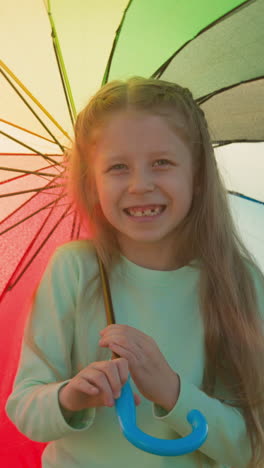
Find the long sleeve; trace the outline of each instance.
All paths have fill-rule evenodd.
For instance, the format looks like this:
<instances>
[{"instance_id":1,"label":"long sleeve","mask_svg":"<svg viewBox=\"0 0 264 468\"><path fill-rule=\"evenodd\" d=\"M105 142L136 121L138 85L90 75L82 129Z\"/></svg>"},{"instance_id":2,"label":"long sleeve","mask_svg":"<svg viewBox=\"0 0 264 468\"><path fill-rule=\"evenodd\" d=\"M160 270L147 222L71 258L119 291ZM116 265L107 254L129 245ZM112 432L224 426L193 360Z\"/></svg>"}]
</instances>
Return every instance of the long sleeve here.
<instances>
[{"instance_id":1,"label":"long sleeve","mask_svg":"<svg viewBox=\"0 0 264 468\"><path fill-rule=\"evenodd\" d=\"M67 468L109 466L109 459L116 468L140 464L146 468L170 467L195 468L199 466L245 468L251 456L251 449L242 412L228 405L233 395L225 394L218 381L215 395L221 395L222 401L209 397L201 390L204 370L204 330L200 312L198 289L200 270L195 264L172 271L147 270L123 258L114 268L110 280L116 323L126 324L142 331L154 339L172 369L179 373L181 380L181 391L175 407L169 412L142 397L142 402L137 408L137 423L139 428L148 434L164 439L183 437L192 432L186 417L190 410L199 409L207 419L209 428L208 438L199 450L180 457L161 457L140 450L128 442L121 432L114 408L102 407L76 412L70 420L65 421L58 402L58 391L79 369L92 362L111 358L111 353L99 347L100 331L107 325L102 297L92 298L98 282L92 281L98 272L97 260L92 245L88 246L86 241L75 241L57 250L46 271L38 290L33 312L33 333L36 343L44 353L49 362L62 376L59 380L52 370L24 341L21 354L20 363L13 390L6 407L8 415L22 433L34 440L51 441L45 449L42 459L43 467L52 468L60 466ZM264 288L256 275L255 279L261 314L264 318ZM137 392L137 387L132 383L133 391Z\"/></svg>"},{"instance_id":2,"label":"long sleeve","mask_svg":"<svg viewBox=\"0 0 264 468\"><path fill-rule=\"evenodd\" d=\"M84 430L93 424L96 409L89 409L74 413L69 423L64 418L59 404L58 393L61 387L67 383L72 376L71 361L71 353L74 330L74 315L76 296L78 289L78 270L69 251L65 256L63 250L57 249L48 265L37 291L32 311L33 315L32 329L34 340L39 349L43 352L52 368L23 340L18 371L14 382L13 391L9 397L6 406L6 410L9 417L21 432L31 439L44 442L58 439L71 432ZM61 376L59 383L52 367L58 371Z\"/></svg>"},{"instance_id":3,"label":"long sleeve","mask_svg":"<svg viewBox=\"0 0 264 468\"><path fill-rule=\"evenodd\" d=\"M183 376L181 376L181 386L179 398L175 406L169 413L157 405L152 405L153 416L157 419L161 420L183 436L185 436L191 432L191 428L186 418L188 412L193 409L197 409L202 412L208 423L209 430L207 439L200 449L200 451L212 459L217 462L238 468L246 468L252 455L250 441L247 433L246 424L242 414L239 410L226 404L233 397L228 394L224 402L208 396L195 385L187 381ZM261 323L264 324L264 285L257 270L251 267L251 272L256 290ZM221 392L222 395L224 390L222 387ZM218 388L216 388L216 393L218 392Z\"/></svg>"},{"instance_id":4,"label":"long sleeve","mask_svg":"<svg viewBox=\"0 0 264 468\"><path fill-rule=\"evenodd\" d=\"M157 405L153 405L153 413L154 417L162 420L183 437L191 432L191 428L186 418L188 412L194 409L198 409L205 417L207 421L209 430L207 439L199 450L210 458L219 463L238 468L246 468L251 456L251 451L249 439L247 435L246 427L244 419L242 415L238 410L227 405L214 398L208 396L193 384L189 383L185 378L181 377L181 388L179 398L174 408L168 413L162 408Z\"/></svg>"}]
</instances>

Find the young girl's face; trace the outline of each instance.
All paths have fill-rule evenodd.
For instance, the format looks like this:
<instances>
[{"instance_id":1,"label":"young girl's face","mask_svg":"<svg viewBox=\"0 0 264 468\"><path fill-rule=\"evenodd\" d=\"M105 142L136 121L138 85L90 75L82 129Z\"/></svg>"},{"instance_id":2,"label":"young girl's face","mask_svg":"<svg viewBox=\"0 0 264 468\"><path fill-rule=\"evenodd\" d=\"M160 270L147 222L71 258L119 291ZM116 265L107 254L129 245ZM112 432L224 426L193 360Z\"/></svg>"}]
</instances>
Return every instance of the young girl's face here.
<instances>
[{"instance_id":1,"label":"young girl's face","mask_svg":"<svg viewBox=\"0 0 264 468\"><path fill-rule=\"evenodd\" d=\"M193 191L193 175L191 150L178 131L173 131L162 117L155 115L141 113L137 111L120 111L113 116L103 128L99 130L92 154L95 179L99 201L103 212L107 220L116 230L121 249L124 254L133 249L151 246L158 253L164 250L165 246L175 242L175 229L186 216L191 206Z\"/></svg>"}]
</instances>

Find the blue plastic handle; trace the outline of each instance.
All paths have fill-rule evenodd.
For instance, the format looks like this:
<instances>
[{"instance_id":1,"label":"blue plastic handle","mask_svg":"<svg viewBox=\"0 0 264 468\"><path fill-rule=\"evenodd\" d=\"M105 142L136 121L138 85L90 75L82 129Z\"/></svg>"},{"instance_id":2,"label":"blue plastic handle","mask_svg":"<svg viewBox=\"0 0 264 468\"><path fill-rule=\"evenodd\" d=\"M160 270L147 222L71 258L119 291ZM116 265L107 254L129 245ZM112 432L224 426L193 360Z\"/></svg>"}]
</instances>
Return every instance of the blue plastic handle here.
<instances>
[{"instance_id":1,"label":"blue plastic handle","mask_svg":"<svg viewBox=\"0 0 264 468\"><path fill-rule=\"evenodd\" d=\"M208 426L205 417L197 410L193 410L188 413L187 419L194 430L187 436L181 439L167 440L157 438L150 436L139 429L136 424L136 408L134 400L134 396L128 379L126 383L122 388L121 394L119 398L115 400L115 407L121 429L127 440L138 448L142 450L153 454L165 456L172 456L183 455L197 450L206 440L208 432Z\"/></svg>"}]
</instances>

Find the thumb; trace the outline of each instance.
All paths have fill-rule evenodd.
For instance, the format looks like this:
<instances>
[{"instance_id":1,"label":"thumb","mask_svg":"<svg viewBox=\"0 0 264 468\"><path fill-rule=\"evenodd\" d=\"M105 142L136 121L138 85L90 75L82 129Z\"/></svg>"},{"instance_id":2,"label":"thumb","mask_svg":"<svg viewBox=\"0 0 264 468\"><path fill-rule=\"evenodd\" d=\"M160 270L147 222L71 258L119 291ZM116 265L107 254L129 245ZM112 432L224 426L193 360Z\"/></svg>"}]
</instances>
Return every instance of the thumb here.
<instances>
[{"instance_id":1,"label":"thumb","mask_svg":"<svg viewBox=\"0 0 264 468\"><path fill-rule=\"evenodd\" d=\"M137 406L141 403L141 399L139 395L135 393L134 396L134 401L136 406Z\"/></svg>"}]
</instances>

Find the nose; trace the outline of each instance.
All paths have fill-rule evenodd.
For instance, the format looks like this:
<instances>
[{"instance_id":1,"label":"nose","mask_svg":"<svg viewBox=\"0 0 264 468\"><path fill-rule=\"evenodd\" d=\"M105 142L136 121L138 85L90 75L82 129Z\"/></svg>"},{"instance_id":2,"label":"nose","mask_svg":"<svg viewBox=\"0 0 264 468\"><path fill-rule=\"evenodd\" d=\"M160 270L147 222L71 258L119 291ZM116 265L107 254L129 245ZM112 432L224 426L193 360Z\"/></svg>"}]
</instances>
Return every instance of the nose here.
<instances>
[{"instance_id":1,"label":"nose","mask_svg":"<svg viewBox=\"0 0 264 468\"><path fill-rule=\"evenodd\" d=\"M129 182L128 192L131 193L141 193L150 192L154 190L155 186L153 175L148 172L149 171L143 170L135 170L131 176Z\"/></svg>"}]
</instances>

